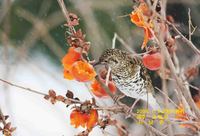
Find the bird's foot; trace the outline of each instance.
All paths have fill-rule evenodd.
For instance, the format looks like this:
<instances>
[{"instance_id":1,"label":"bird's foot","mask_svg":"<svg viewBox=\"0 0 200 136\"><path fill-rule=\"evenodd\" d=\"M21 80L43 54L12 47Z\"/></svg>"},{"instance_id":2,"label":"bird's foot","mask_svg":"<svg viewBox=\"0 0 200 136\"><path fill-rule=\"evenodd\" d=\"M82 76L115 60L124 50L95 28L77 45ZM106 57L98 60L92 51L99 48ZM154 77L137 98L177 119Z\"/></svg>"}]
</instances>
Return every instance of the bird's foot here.
<instances>
[{"instance_id":1,"label":"bird's foot","mask_svg":"<svg viewBox=\"0 0 200 136\"><path fill-rule=\"evenodd\" d=\"M123 94L119 95L115 95L113 99L114 101L114 103L116 103L121 99L125 97L125 95Z\"/></svg>"}]
</instances>

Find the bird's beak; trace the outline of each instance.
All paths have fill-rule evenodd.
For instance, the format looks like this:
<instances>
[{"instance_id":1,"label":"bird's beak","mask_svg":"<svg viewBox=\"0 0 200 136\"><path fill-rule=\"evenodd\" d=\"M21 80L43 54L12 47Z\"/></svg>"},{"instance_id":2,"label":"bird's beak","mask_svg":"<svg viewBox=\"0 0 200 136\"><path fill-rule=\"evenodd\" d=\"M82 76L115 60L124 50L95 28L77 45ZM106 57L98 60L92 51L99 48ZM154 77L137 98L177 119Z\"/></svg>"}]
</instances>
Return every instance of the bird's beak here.
<instances>
[{"instance_id":1,"label":"bird's beak","mask_svg":"<svg viewBox=\"0 0 200 136\"><path fill-rule=\"evenodd\" d=\"M99 62L95 62L93 65L94 67L98 65L105 65L105 63L103 62L97 61Z\"/></svg>"}]
</instances>

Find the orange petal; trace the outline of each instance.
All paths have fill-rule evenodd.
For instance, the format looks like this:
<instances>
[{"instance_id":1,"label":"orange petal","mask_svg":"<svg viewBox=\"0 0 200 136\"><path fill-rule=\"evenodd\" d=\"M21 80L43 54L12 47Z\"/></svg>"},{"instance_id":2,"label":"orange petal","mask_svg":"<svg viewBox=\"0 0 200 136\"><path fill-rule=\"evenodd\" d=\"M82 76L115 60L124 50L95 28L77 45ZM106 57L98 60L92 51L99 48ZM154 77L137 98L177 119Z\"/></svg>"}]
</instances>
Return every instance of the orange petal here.
<instances>
[{"instance_id":1,"label":"orange petal","mask_svg":"<svg viewBox=\"0 0 200 136\"><path fill-rule=\"evenodd\" d=\"M76 51L74 47L70 47L67 54L63 57L62 61L63 67L64 65L64 68L69 70L72 66L72 64L81 58L81 54L80 53Z\"/></svg>"},{"instance_id":2,"label":"orange petal","mask_svg":"<svg viewBox=\"0 0 200 136\"><path fill-rule=\"evenodd\" d=\"M86 125L86 123L88 119L88 115L86 113L82 113L82 112L77 110L73 110L70 115L70 124L74 126L76 128L80 126L85 127Z\"/></svg>"},{"instance_id":3,"label":"orange petal","mask_svg":"<svg viewBox=\"0 0 200 136\"><path fill-rule=\"evenodd\" d=\"M96 80L95 79L91 85L92 90L91 88L91 90L94 95L98 97L108 96L104 89L101 87L100 83Z\"/></svg>"},{"instance_id":4,"label":"orange petal","mask_svg":"<svg viewBox=\"0 0 200 136\"><path fill-rule=\"evenodd\" d=\"M146 47L147 43L153 36L150 30L152 30L150 29L154 27L153 26L152 22L149 17L151 16L151 12L148 7L146 3L142 2L137 9L130 14L131 22L132 22L138 26L139 27L143 27L144 29L144 38L143 43L141 48L144 49L142 48Z\"/></svg>"},{"instance_id":5,"label":"orange petal","mask_svg":"<svg viewBox=\"0 0 200 136\"><path fill-rule=\"evenodd\" d=\"M86 62L82 61L78 61L73 64L71 72L74 77L77 81L84 82L90 81L90 80L94 79L94 78L96 75L96 73L93 67L93 66Z\"/></svg>"},{"instance_id":6,"label":"orange petal","mask_svg":"<svg viewBox=\"0 0 200 136\"><path fill-rule=\"evenodd\" d=\"M93 128L98 121L98 114L97 110L92 109L91 111L90 109L89 117L87 123L87 127L89 130Z\"/></svg>"},{"instance_id":7,"label":"orange petal","mask_svg":"<svg viewBox=\"0 0 200 136\"><path fill-rule=\"evenodd\" d=\"M158 51L157 53L150 54L146 54L142 57L142 61L145 67L151 70L157 70L161 67L162 59L161 55Z\"/></svg>"},{"instance_id":8,"label":"orange petal","mask_svg":"<svg viewBox=\"0 0 200 136\"><path fill-rule=\"evenodd\" d=\"M137 26L142 27L144 26L144 22L142 16L138 13L133 11L130 15L130 16L132 23L136 24Z\"/></svg>"},{"instance_id":9,"label":"orange petal","mask_svg":"<svg viewBox=\"0 0 200 136\"><path fill-rule=\"evenodd\" d=\"M153 37L151 32L150 28L146 27L144 27L144 38L143 43L141 48L144 49L144 46L145 48L147 44L150 38L151 39Z\"/></svg>"},{"instance_id":10,"label":"orange petal","mask_svg":"<svg viewBox=\"0 0 200 136\"><path fill-rule=\"evenodd\" d=\"M75 128L79 127L81 123L79 119L80 117L81 119L80 112L76 110L73 110L70 115L70 124L74 126Z\"/></svg>"},{"instance_id":11,"label":"orange petal","mask_svg":"<svg viewBox=\"0 0 200 136\"><path fill-rule=\"evenodd\" d=\"M69 80L73 80L74 78L70 71L65 69L64 70L63 74L64 72L64 78Z\"/></svg>"},{"instance_id":12,"label":"orange petal","mask_svg":"<svg viewBox=\"0 0 200 136\"><path fill-rule=\"evenodd\" d=\"M91 90L94 95L98 97L104 97L108 96L108 95L105 90L104 90L100 84L97 80L94 80L92 84L91 85ZM108 87L113 94L115 93L117 89L116 88L116 87L113 82L109 81L108 86ZM104 82L105 84L105 80L101 80Z\"/></svg>"},{"instance_id":13,"label":"orange petal","mask_svg":"<svg viewBox=\"0 0 200 136\"><path fill-rule=\"evenodd\" d=\"M115 93L117 89L116 88L115 84L114 83L110 81L108 84L108 87L112 93Z\"/></svg>"}]
</instances>

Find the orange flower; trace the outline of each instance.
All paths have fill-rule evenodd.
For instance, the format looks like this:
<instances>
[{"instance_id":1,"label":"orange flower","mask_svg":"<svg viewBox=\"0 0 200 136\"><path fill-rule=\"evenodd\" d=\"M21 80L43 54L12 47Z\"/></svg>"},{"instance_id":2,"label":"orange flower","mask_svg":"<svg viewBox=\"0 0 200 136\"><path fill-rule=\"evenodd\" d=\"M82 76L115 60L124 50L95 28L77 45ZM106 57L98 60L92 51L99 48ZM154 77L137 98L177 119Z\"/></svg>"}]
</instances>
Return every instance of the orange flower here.
<instances>
[{"instance_id":1,"label":"orange flower","mask_svg":"<svg viewBox=\"0 0 200 136\"><path fill-rule=\"evenodd\" d=\"M77 127L82 126L84 129L85 127L90 130L94 127L98 120L98 114L97 110L92 109L87 113L85 113L76 109L72 111L70 115L70 123L72 126L73 124L76 129Z\"/></svg>"},{"instance_id":2,"label":"orange flower","mask_svg":"<svg viewBox=\"0 0 200 136\"><path fill-rule=\"evenodd\" d=\"M64 69L63 74L64 72L64 78L69 80L73 80L74 78L74 77L69 70Z\"/></svg>"},{"instance_id":3,"label":"orange flower","mask_svg":"<svg viewBox=\"0 0 200 136\"><path fill-rule=\"evenodd\" d=\"M157 53L149 54L145 54L142 58L143 63L145 67L151 70L158 70L160 67L162 62L162 58L160 53L158 51Z\"/></svg>"},{"instance_id":4,"label":"orange flower","mask_svg":"<svg viewBox=\"0 0 200 136\"><path fill-rule=\"evenodd\" d=\"M77 81L86 82L91 80L95 78L94 77L96 76L96 73L93 67L93 66L86 62L82 61L78 61L74 63L71 70L71 73Z\"/></svg>"},{"instance_id":5,"label":"orange flower","mask_svg":"<svg viewBox=\"0 0 200 136\"><path fill-rule=\"evenodd\" d=\"M144 27L144 38L143 43L141 48L143 49L147 44L150 38L151 39L153 37L151 31L152 30L148 27Z\"/></svg>"},{"instance_id":6,"label":"orange flower","mask_svg":"<svg viewBox=\"0 0 200 136\"><path fill-rule=\"evenodd\" d=\"M149 39L150 39L154 36L153 35L151 30L153 27L152 23L149 17L147 17L151 15L151 13L146 3L142 2L144 3L141 3L137 9L130 14L131 22L135 24L139 27L145 28L144 29L144 38L143 43L141 48L143 49L146 45Z\"/></svg>"},{"instance_id":7,"label":"orange flower","mask_svg":"<svg viewBox=\"0 0 200 136\"><path fill-rule=\"evenodd\" d=\"M90 109L89 117L87 121L86 126L88 129L92 129L90 128L94 127L98 120L98 114L97 110L92 109L91 111Z\"/></svg>"},{"instance_id":8,"label":"orange flower","mask_svg":"<svg viewBox=\"0 0 200 136\"><path fill-rule=\"evenodd\" d=\"M91 90L95 96L99 97L103 97L108 96L108 95L105 90L104 90L100 84L97 80L94 80L92 84L91 85L92 90L91 88ZM116 92L116 88L113 82L109 81L108 83L108 87L113 94ZM101 80L104 82L105 82L105 80Z\"/></svg>"},{"instance_id":9,"label":"orange flower","mask_svg":"<svg viewBox=\"0 0 200 136\"><path fill-rule=\"evenodd\" d=\"M62 63L64 67L64 69L69 70L71 69L73 63L80 59L81 58L81 54L77 51L75 49L77 48L71 47L70 47L67 54L63 57L62 62Z\"/></svg>"},{"instance_id":10,"label":"orange flower","mask_svg":"<svg viewBox=\"0 0 200 136\"><path fill-rule=\"evenodd\" d=\"M88 118L87 114L80 112L82 111L77 110L73 110L70 115L70 122L72 126L73 124L75 128L79 127L80 126L85 127L86 122Z\"/></svg>"},{"instance_id":11,"label":"orange flower","mask_svg":"<svg viewBox=\"0 0 200 136\"><path fill-rule=\"evenodd\" d=\"M70 47L67 54L63 57L62 62L62 63L64 67L64 78L71 80L76 79L77 81L86 82L92 80L96 75L96 73L93 68L89 63L82 61L80 61L81 56L80 52L77 51L75 47Z\"/></svg>"},{"instance_id":12,"label":"orange flower","mask_svg":"<svg viewBox=\"0 0 200 136\"><path fill-rule=\"evenodd\" d=\"M144 23L143 18L140 13L139 15L139 13L140 12L133 11L130 15L130 16L132 23L136 24L138 27L144 27Z\"/></svg>"}]
</instances>

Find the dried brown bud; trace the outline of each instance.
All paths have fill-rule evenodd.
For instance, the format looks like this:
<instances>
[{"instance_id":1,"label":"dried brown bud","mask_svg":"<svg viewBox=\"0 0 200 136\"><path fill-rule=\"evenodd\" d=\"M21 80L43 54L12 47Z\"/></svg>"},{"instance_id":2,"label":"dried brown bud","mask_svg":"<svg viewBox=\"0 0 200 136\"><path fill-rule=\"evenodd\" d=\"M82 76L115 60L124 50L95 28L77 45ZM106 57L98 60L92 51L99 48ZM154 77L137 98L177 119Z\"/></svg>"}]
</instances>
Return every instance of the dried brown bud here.
<instances>
[{"instance_id":1,"label":"dried brown bud","mask_svg":"<svg viewBox=\"0 0 200 136\"><path fill-rule=\"evenodd\" d=\"M68 98L72 98L73 100L74 95L72 91L68 90L66 96Z\"/></svg>"},{"instance_id":2,"label":"dried brown bud","mask_svg":"<svg viewBox=\"0 0 200 136\"><path fill-rule=\"evenodd\" d=\"M56 100L63 102L64 102L65 98L63 96L59 95L56 97Z\"/></svg>"},{"instance_id":3,"label":"dried brown bud","mask_svg":"<svg viewBox=\"0 0 200 136\"><path fill-rule=\"evenodd\" d=\"M67 22L69 23L63 25L67 26L75 26L79 25L79 20L77 15L73 13L69 13L69 16L70 22Z\"/></svg>"}]
</instances>

